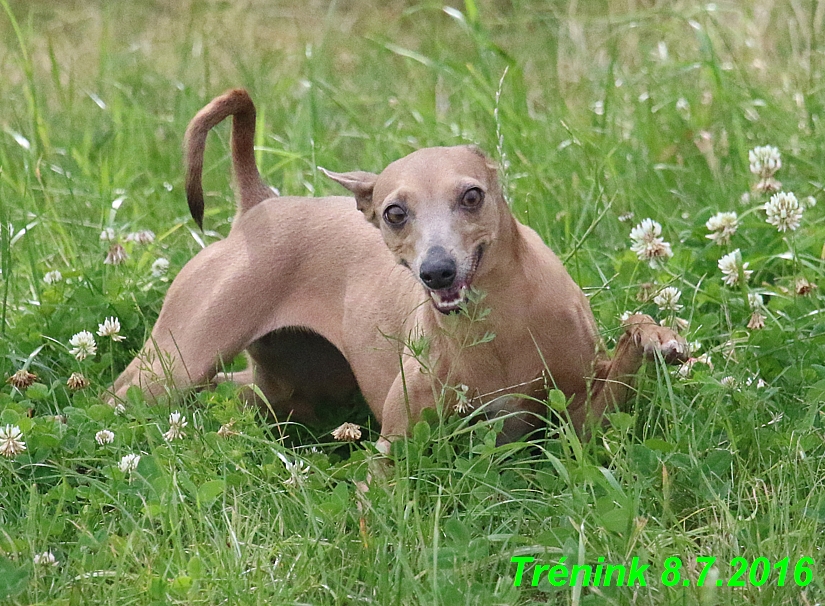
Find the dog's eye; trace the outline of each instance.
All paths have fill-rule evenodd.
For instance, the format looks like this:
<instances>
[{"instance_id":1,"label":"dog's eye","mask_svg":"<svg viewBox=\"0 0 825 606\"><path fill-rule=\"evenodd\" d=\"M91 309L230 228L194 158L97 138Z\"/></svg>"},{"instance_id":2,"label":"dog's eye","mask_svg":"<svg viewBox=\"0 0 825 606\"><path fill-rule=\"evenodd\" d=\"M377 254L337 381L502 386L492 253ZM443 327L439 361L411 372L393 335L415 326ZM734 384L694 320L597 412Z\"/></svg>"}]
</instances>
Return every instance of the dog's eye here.
<instances>
[{"instance_id":1,"label":"dog's eye","mask_svg":"<svg viewBox=\"0 0 825 606\"><path fill-rule=\"evenodd\" d=\"M480 189L475 187L466 191L463 196L461 202L461 206L468 209L474 209L480 206L484 198L484 192Z\"/></svg>"},{"instance_id":2,"label":"dog's eye","mask_svg":"<svg viewBox=\"0 0 825 606\"><path fill-rule=\"evenodd\" d=\"M408 215L406 210L399 205L393 204L386 208L383 213L384 220L390 225L394 227L398 227L402 225L406 222Z\"/></svg>"}]
</instances>

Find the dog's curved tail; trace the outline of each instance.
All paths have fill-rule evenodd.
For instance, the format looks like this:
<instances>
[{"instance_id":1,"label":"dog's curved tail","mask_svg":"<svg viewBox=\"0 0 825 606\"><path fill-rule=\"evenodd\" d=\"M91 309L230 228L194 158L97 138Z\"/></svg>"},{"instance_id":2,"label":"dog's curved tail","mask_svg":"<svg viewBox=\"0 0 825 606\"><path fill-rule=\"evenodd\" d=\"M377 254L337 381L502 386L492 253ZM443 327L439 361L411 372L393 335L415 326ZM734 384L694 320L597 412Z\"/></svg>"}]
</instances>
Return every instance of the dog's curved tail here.
<instances>
[{"instance_id":1,"label":"dog's curved tail","mask_svg":"<svg viewBox=\"0 0 825 606\"><path fill-rule=\"evenodd\" d=\"M242 89L234 89L226 92L213 100L196 114L189 124L185 135L186 193L191 215L201 229L204 212L204 198L202 186L202 176L204 149L208 132L227 117L233 116L231 144L233 166L236 182L239 213L243 213L260 202L276 195L261 179L255 160L254 151L254 140L256 120L256 112L255 107L248 93Z\"/></svg>"}]
</instances>

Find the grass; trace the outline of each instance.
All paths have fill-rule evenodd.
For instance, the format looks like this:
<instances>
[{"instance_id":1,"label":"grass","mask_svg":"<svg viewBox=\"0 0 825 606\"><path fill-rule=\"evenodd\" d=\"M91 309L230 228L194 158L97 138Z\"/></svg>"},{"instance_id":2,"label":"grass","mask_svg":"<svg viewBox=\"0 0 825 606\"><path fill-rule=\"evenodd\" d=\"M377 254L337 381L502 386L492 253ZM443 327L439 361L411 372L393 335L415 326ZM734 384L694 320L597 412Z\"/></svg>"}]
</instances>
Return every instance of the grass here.
<instances>
[{"instance_id":1,"label":"grass","mask_svg":"<svg viewBox=\"0 0 825 606\"><path fill-rule=\"evenodd\" d=\"M822 6L797 0L705 4L634 2L385 3L145 2L115 3L0 0L0 94L4 110L0 123L0 377L25 368L39 376L29 389L0 388L0 426L19 426L28 450L0 461L0 599L12 604L290 603L303 604L818 604L825 600L825 414L825 331L823 327L823 150ZM339 193L315 168L376 170L421 145L478 143L500 161L515 214L542 234L586 291L607 343L612 343L625 309L669 317L640 291L678 286L689 341L700 341L714 366L696 364L687 378L654 364L641 379L633 407L584 444L565 425L529 442L496 447L490 426L432 416L398 450L386 484L363 495L354 486L367 475L374 431L360 445L336 444L321 428L265 427L227 386L149 408L138 397L118 416L99 397L151 330L170 279L200 248L226 234L233 214L226 128L211 137L206 160L207 232L196 231L183 201L180 141L188 120L210 97L234 85L249 88L259 108L258 160L268 181L290 195ZM515 556L546 564L649 563L646 588L531 585L532 567L517 588ZM767 143L781 150L783 189L821 202L805 210L800 229L782 233L765 221L766 195L754 192L747 151ZM648 216L659 222L675 254L662 268L651 268L630 251L629 230ZM96 328L108 315L120 318L123 343L97 336L97 354L79 362L68 352L71 335ZM102 264L110 244L98 236L107 227L121 234L150 228L158 235L151 245L125 244L130 257L120 266ZM745 286L726 287L716 262L737 247L753 273ZM719 211L737 211L740 227L727 246L707 240L706 221ZM766 328L750 331L748 293L764 296ZM186 438L167 442L163 436L175 409L187 416ZM695 587L705 557L713 557L721 586ZM671 587L661 580L670 557L680 557L682 578ZM79 392L65 386L72 372L82 372L92 384ZM741 587L728 587L739 557L749 566ZM142 456L136 470L124 473L117 464L129 452ZM751 564L762 556L773 568L765 584ZM93 436L105 427L115 433L114 443L98 446ZM167 276L154 276L151 266L161 256L170 262ZM219 438L217 430L234 418L235 437ZM821 288L797 295L800 277ZM50 550L57 566L32 562ZM55 269L64 279L48 285L42 278ZM784 586L776 567L790 558Z\"/></svg>"}]
</instances>

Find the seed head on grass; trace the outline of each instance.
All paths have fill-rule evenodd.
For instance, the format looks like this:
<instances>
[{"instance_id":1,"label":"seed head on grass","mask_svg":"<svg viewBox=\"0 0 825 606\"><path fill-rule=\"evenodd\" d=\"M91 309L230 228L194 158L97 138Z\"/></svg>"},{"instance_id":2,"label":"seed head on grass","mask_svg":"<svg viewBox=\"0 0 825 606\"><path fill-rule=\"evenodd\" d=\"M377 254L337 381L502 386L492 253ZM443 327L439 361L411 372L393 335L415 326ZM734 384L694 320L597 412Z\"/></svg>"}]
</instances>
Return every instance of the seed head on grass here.
<instances>
[{"instance_id":1,"label":"seed head on grass","mask_svg":"<svg viewBox=\"0 0 825 606\"><path fill-rule=\"evenodd\" d=\"M186 417L182 415L178 410L170 414L169 421L170 427L168 431L163 434L163 437L168 441L185 438L186 434L183 430L188 424Z\"/></svg>"},{"instance_id":2,"label":"seed head on grass","mask_svg":"<svg viewBox=\"0 0 825 606\"><path fill-rule=\"evenodd\" d=\"M25 389L31 386L37 379L37 375L25 369L20 369L7 378L6 382L19 390Z\"/></svg>"},{"instance_id":3,"label":"seed head on grass","mask_svg":"<svg viewBox=\"0 0 825 606\"><path fill-rule=\"evenodd\" d=\"M8 458L12 458L26 450L25 442L22 439L22 433L19 427L15 425L8 424L0 429L0 455Z\"/></svg>"},{"instance_id":4,"label":"seed head on grass","mask_svg":"<svg viewBox=\"0 0 825 606\"><path fill-rule=\"evenodd\" d=\"M352 442L360 439L362 434L359 426L356 424L346 422L331 432L332 435L335 440Z\"/></svg>"},{"instance_id":5,"label":"seed head on grass","mask_svg":"<svg viewBox=\"0 0 825 606\"><path fill-rule=\"evenodd\" d=\"M795 195L791 192L780 192L773 195L768 202L763 206L767 216L766 222L777 228L779 232L791 231L795 231L800 225L804 210L800 205Z\"/></svg>"},{"instance_id":6,"label":"seed head on grass","mask_svg":"<svg viewBox=\"0 0 825 606\"><path fill-rule=\"evenodd\" d=\"M155 234L150 230L143 230L141 231L128 233L125 238L125 242L133 242L137 244L150 244L154 242L155 238Z\"/></svg>"},{"instance_id":7,"label":"seed head on grass","mask_svg":"<svg viewBox=\"0 0 825 606\"><path fill-rule=\"evenodd\" d=\"M670 286L664 288L658 293L654 299L654 303L663 311L679 311L683 306L678 303L682 293L678 288Z\"/></svg>"},{"instance_id":8,"label":"seed head on grass","mask_svg":"<svg viewBox=\"0 0 825 606\"><path fill-rule=\"evenodd\" d=\"M97 334L102 337L108 336L114 341L122 341L126 338L119 334L121 329L120 323L118 317L106 317L103 323L98 325L98 329Z\"/></svg>"},{"instance_id":9,"label":"seed head on grass","mask_svg":"<svg viewBox=\"0 0 825 606\"><path fill-rule=\"evenodd\" d=\"M711 233L705 237L711 239L716 245L724 245L728 244L738 228L738 220L736 212L719 212L708 220L705 225Z\"/></svg>"},{"instance_id":10,"label":"seed head on grass","mask_svg":"<svg viewBox=\"0 0 825 606\"><path fill-rule=\"evenodd\" d=\"M760 330L765 327L765 323L766 317L760 311L756 310L757 311L753 311L747 326L748 330Z\"/></svg>"},{"instance_id":11,"label":"seed head on grass","mask_svg":"<svg viewBox=\"0 0 825 606\"><path fill-rule=\"evenodd\" d=\"M747 262L743 263L740 249L737 249L732 252L722 257L718 262L718 266L724 275L723 278L724 283L729 286L735 286L739 284L741 279L744 279L744 283L748 281L753 271L747 269L749 264Z\"/></svg>"},{"instance_id":12,"label":"seed head on grass","mask_svg":"<svg viewBox=\"0 0 825 606\"><path fill-rule=\"evenodd\" d=\"M121 472L130 474L135 471L139 463L141 456L131 453L123 456L118 464L118 468L119 468Z\"/></svg>"},{"instance_id":13,"label":"seed head on grass","mask_svg":"<svg viewBox=\"0 0 825 606\"><path fill-rule=\"evenodd\" d=\"M748 303L752 313L751 317L747 325L748 330L759 330L764 329L766 317L764 314L765 309L763 299L761 295L757 293L748 293Z\"/></svg>"},{"instance_id":14,"label":"seed head on grass","mask_svg":"<svg viewBox=\"0 0 825 606\"><path fill-rule=\"evenodd\" d=\"M116 242L110 247L103 264L114 265L120 265L128 258L128 254L122 245Z\"/></svg>"},{"instance_id":15,"label":"seed head on grass","mask_svg":"<svg viewBox=\"0 0 825 606\"><path fill-rule=\"evenodd\" d=\"M661 237L662 228L659 223L647 217L630 231L630 237L633 243L630 248L637 256L641 260L648 261L653 268L657 267L660 262L664 261L673 256L671 245Z\"/></svg>"},{"instance_id":16,"label":"seed head on grass","mask_svg":"<svg viewBox=\"0 0 825 606\"><path fill-rule=\"evenodd\" d=\"M817 286L816 284L809 282L805 277L799 277L795 282L795 291L798 296L805 296L810 295Z\"/></svg>"},{"instance_id":17,"label":"seed head on grass","mask_svg":"<svg viewBox=\"0 0 825 606\"><path fill-rule=\"evenodd\" d=\"M78 372L74 372L67 380L67 385L70 390L74 391L78 391L84 389L90 385L89 380L82 374Z\"/></svg>"},{"instance_id":18,"label":"seed head on grass","mask_svg":"<svg viewBox=\"0 0 825 606\"><path fill-rule=\"evenodd\" d=\"M75 356L78 361L82 361L89 356L94 356L96 353L96 342L92 333L85 330L75 334L70 340L69 345L71 346L70 353Z\"/></svg>"},{"instance_id":19,"label":"seed head on grass","mask_svg":"<svg viewBox=\"0 0 825 606\"><path fill-rule=\"evenodd\" d=\"M218 437L227 438L232 437L240 435L240 432L234 429L235 421L234 419L230 419L228 423L222 425L217 432Z\"/></svg>"}]
</instances>

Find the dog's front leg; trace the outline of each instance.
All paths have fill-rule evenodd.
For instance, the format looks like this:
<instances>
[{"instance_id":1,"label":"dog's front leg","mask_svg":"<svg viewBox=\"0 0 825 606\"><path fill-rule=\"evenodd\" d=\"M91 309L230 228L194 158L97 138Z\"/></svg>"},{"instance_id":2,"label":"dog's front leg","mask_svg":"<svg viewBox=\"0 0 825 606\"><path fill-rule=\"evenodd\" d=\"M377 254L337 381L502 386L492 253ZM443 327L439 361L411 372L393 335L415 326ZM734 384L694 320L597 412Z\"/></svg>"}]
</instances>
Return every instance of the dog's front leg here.
<instances>
[{"instance_id":1,"label":"dog's front leg","mask_svg":"<svg viewBox=\"0 0 825 606\"><path fill-rule=\"evenodd\" d=\"M602 421L605 411L620 408L630 399L633 390L632 385L633 379L645 360L653 360L660 355L668 365L687 360L688 350L685 340L672 329L658 325L649 315L635 314L623 322L625 331L619 340L612 359L598 361L589 407L584 404L569 412L576 431L581 435L583 429L589 419L597 423Z\"/></svg>"},{"instance_id":2,"label":"dog's front leg","mask_svg":"<svg viewBox=\"0 0 825 606\"><path fill-rule=\"evenodd\" d=\"M407 358L386 397L381 413L381 436L376 444L376 448L385 455L389 453L391 442L403 437L408 434L410 427L419 420L421 412L424 408L435 406L434 379L430 372L426 369L414 358Z\"/></svg>"}]
</instances>

